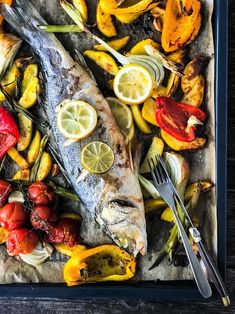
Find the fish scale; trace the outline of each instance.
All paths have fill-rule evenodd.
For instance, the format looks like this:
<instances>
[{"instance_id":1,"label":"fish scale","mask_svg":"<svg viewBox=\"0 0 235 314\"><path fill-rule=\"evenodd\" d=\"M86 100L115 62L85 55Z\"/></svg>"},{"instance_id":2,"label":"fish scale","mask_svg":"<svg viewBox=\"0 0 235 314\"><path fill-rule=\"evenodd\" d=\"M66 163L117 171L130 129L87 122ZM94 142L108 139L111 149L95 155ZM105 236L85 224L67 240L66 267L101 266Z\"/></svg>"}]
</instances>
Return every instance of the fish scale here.
<instances>
[{"instance_id":1,"label":"fish scale","mask_svg":"<svg viewBox=\"0 0 235 314\"><path fill-rule=\"evenodd\" d=\"M107 102L98 88L95 81L87 71L74 61L56 37L52 34L43 33L37 26L47 24L30 1L22 0L17 0L14 9L4 4L2 8L2 13L7 22L28 42L40 59L46 83L47 97L47 104L46 111L54 138L71 184L83 203L84 207L82 211L83 219L82 231L90 228L89 239L84 239L85 242L94 243L99 236L102 240L101 231L94 223L95 219L101 228L118 244L134 255L146 253L147 249L146 224L145 220L143 200L137 176L132 170L123 137L118 128ZM87 102L97 110L98 120L96 130L87 139L65 146L66 138L58 131L56 113L59 105L65 101L82 100ZM78 182L78 178L82 168L80 160L81 149L86 144L94 140L102 141L108 144L114 150L115 160L113 166L108 172L100 176L89 174L82 181Z\"/></svg>"}]
</instances>

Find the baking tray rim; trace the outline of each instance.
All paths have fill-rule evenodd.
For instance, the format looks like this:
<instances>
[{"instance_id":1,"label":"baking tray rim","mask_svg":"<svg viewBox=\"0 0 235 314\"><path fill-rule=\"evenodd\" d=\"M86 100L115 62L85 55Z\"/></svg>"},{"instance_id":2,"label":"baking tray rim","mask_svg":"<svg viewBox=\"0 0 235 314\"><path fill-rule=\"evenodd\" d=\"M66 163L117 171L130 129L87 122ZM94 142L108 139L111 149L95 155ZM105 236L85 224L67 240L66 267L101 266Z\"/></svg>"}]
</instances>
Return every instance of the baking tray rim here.
<instances>
[{"instance_id":1,"label":"baking tray rim","mask_svg":"<svg viewBox=\"0 0 235 314\"><path fill-rule=\"evenodd\" d=\"M218 232L218 266L224 279L226 279L226 255L227 249L226 245L227 229L227 87L228 37L228 0L214 0L213 26L215 46L215 99L216 121L216 186L217 210ZM194 281L150 281L135 283L105 283L73 287L66 287L65 284L48 284L44 283L32 284L16 284L0 285L0 298L14 298L19 297L68 299L87 298L111 298L134 299L165 300L203 300L198 291Z\"/></svg>"}]
</instances>

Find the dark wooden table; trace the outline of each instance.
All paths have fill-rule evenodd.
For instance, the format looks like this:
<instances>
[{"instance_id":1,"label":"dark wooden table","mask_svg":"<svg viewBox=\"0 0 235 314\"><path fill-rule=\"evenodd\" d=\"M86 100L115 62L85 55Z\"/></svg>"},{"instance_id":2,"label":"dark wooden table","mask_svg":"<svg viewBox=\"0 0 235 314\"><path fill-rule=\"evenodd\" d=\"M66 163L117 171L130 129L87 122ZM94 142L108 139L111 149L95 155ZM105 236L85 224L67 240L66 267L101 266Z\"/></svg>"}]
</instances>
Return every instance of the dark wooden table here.
<instances>
[{"instance_id":1,"label":"dark wooden table","mask_svg":"<svg viewBox=\"0 0 235 314\"><path fill-rule=\"evenodd\" d=\"M235 170L234 166L235 164L235 22L235 0L229 0L229 94L228 101L229 105L228 124L228 215L228 250L227 273L227 284L231 298L232 304L230 308L224 308L219 299L213 299L207 302L182 302L178 303L166 302L146 302L141 300L135 301L125 302L121 300L79 300L75 301L63 300L50 300L49 295L47 299L22 299L9 300L0 298L0 314L26 314L57 313L61 314L66 313L90 313L94 314L103 313L137 313L172 313L222 313L235 313Z\"/></svg>"}]
</instances>

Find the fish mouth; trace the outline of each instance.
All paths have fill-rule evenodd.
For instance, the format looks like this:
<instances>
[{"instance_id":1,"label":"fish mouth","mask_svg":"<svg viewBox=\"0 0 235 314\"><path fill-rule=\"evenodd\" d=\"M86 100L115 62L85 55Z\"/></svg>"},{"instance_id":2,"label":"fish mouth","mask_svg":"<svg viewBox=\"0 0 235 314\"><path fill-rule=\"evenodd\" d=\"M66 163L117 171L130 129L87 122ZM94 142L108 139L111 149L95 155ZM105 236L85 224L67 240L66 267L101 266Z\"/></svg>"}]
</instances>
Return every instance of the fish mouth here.
<instances>
[{"instance_id":1,"label":"fish mouth","mask_svg":"<svg viewBox=\"0 0 235 314\"><path fill-rule=\"evenodd\" d=\"M99 223L104 230L113 240L117 245L123 248L133 255L136 256L139 252L143 255L146 254L147 244L146 228L145 221L142 216L140 208L133 202L124 198L115 198L106 203L100 210L99 213L96 217L97 222Z\"/></svg>"}]
</instances>

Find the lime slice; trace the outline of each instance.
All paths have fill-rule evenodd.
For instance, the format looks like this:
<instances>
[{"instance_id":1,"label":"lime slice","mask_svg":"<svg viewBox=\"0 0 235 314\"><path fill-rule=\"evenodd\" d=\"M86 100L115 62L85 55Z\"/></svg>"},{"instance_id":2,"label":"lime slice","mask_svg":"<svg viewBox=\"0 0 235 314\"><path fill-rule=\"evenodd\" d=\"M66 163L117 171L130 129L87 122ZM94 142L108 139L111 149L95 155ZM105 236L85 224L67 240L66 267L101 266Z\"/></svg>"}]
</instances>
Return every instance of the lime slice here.
<instances>
[{"instance_id":1,"label":"lime slice","mask_svg":"<svg viewBox=\"0 0 235 314\"><path fill-rule=\"evenodd\" d=\"M125 139L125 143L127 144L133 139L135 130L134 127L132 114L130 108L126 105L124 104L116 98L112 97L108 97L107 100L114 117L119 128Z\"/></svg>"},{"instance_id":2,"label":"lime slice","mask_svg":"<svg viewBox=\"0 0 235 314\"><path fill-rule=\"evenodd\" d=\"M106 172L112 167L114 160L114 155L113 151L110 147L110 146L102 142L96 141L89 143L82 149L81 158L82 167L91 173L96 174L101 174Z\"/></svg>"},{"instance_id":3,"label":"lime slice","mask_svg":"<svg viewBox=\"0 0 235 314\"><path fill-rule=\"evenodd\" d=\"M119 70L115 77L114 82L114 91L117 98L127 104L140 104L144 102L151 94L153 87L153 81L151 75L143 66L135 64L130 64L125 66Z\"/></svg>"},{"instance_id":4,"label":"lime slice","mask_svg":"<svg viewBox=\"0 0 235 314\"><path fill-rule=\"evenodd\" d=\"M95 110L92 106L87 103L83 101L72 101L61 104L57 114L57 124L60 131L66 138L77 140L83 139L90 135L94 130L96 126L97 122L97 114Z\"/></svg>"}]
</instances>

